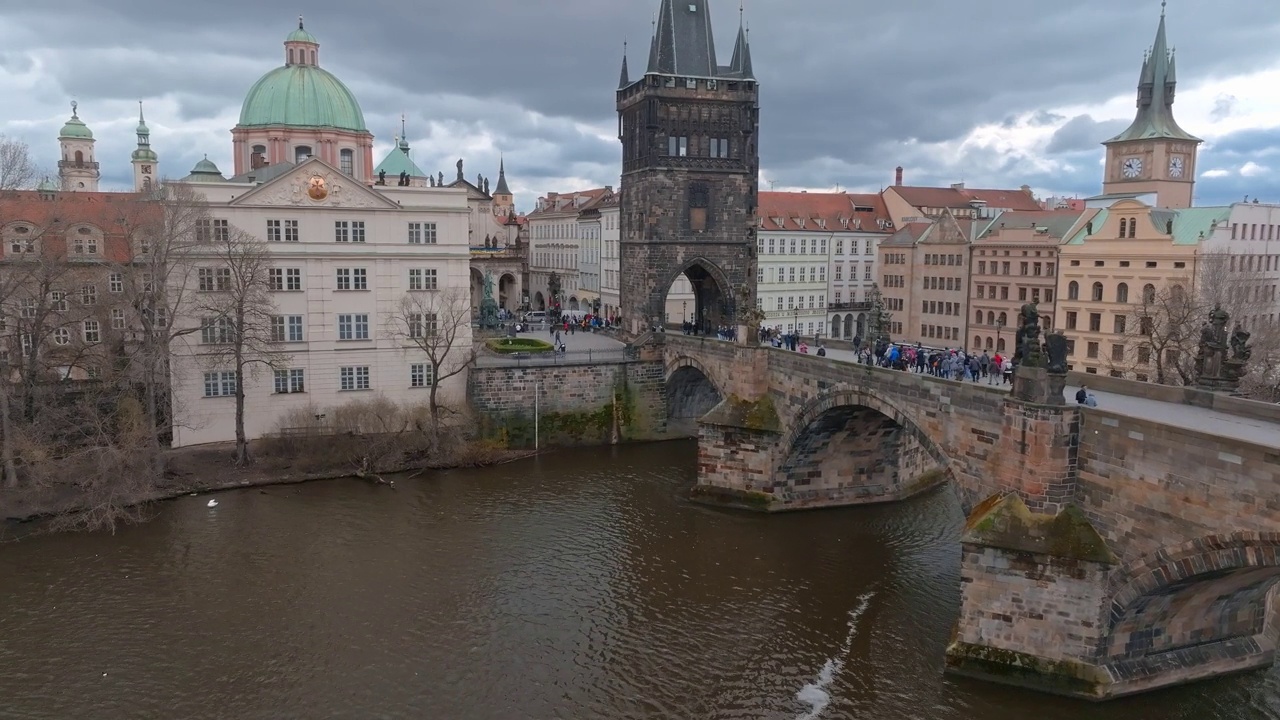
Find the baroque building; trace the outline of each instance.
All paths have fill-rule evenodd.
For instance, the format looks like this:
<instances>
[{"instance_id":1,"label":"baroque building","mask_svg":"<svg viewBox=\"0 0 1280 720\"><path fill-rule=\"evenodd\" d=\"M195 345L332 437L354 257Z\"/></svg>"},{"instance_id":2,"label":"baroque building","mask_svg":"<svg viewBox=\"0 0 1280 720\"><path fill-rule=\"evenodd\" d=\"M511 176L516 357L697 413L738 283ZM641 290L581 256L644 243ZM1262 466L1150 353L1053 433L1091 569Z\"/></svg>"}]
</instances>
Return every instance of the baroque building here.
<instances>
[{"instance_id":1,"label":"baroque building","mask_svg":"<svg viewBox=\"0 0 1280 720\"><path fill-rule=\"evenodd\" d=\"M684 274L692 287L694 323L704 332L735 322L735 302L756 296L756 220L758 172L758 94L745 27L741 23L730 64L718 64L708 0L661 1L645 74L632 81L625 52L616 100L623 155L620 254L621 307L626 333L637 334L666 322L666 296L675 279Z\"/></svg>"}]
</instances>

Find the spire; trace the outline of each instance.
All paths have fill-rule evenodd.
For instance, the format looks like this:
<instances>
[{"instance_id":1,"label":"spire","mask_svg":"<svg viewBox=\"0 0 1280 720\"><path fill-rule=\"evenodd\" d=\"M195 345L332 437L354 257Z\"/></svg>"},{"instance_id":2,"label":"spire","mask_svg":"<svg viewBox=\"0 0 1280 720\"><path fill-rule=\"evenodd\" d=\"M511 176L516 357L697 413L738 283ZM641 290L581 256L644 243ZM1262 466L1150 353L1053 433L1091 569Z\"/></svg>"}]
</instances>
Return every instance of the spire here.
<instances>
[{"instance_id":1,"label":"spire","mask_svg":"<svg viewBox=\"0 0 1280 720\"><path fill-rule=\"evenodd\" d=\"M662 0L657 21L653 48L647 73L699 77L717 77L719 68L716 59L713 33L708 0Z\"/></svg>"},{"instance_id":2,"label":"spire","mask_svg":"<svg viewBox=\"0 0 1280 720\"><path fill-rule=\"evenodd\" d=\"M397 146L404 154L408 155L410 148L407 139L406 118L404 113L402 113L402 128L397 142Z\"/></svg>"},{"instance_id":3,"label":"spire","mask_svg":"<svg viewBox=\"0 0 1280 720\"><path fill-rule=\"evenodd\" d=\"M305 29L304 24L303 17L300 13L298 23L298 28L299 30L303 30Z\"/></svg>"},{"instance_id":4,"label":"spire","mask_svg":"<svg viewBox=\"0 0 1280 720\"><path fill-rule=\"evenodd\" d=\"M1144 61L1138 89L1138 111L1134 121L1126 131L1106 143L1143 139L1167 138L1200 141L1179 127L1173 116L1173 107L1176 85L1176 69L1172 52L1168 47L1166 29L1165 2L1162 2L1162 10L1154 42Z\"/></svg>"},{"instance_id":5,"label":"spire","mask_svg":"<svg viewBox=\"0 0 1280 720\"><path fill-rule=\"evenodd\" d=\"M624 50L619 84L619 88L623 88L630 85L627 56L627 43L624 39Z\"/></svg>"},{"instance_id":6,"label":"spire","mask_svg":"<svg viewBox=\"0 0 1280 720\"><path fill-rule=\"evenodd\" d=\"M736 76L746 79L754 79L753 70L748 39L749 35L749 30L745 24L741 4L740 7L740 25L729 70Z\"/></svg>"},{"instance_id":7,"label":"spire","mask_svg":"<svg viewBox=\"0 0 1280 720\"><path fill-rule=\"evenodd\" d=\"M494 192L495 195L511 195L505 176L505 167L504 158L500 157L500 170L498 180Z\"/></svg>"}]
</instances>

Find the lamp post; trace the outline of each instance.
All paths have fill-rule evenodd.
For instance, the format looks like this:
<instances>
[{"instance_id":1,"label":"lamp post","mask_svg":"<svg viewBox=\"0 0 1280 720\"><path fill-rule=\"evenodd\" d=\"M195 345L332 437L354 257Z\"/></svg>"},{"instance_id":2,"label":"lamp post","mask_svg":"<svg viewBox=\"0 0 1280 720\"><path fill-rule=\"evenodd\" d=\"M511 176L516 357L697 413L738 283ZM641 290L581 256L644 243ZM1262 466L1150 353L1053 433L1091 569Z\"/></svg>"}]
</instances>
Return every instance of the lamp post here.
<instances>
[{"instance_id":1,"label":"lamp post","mask_svg":"<svg viewBox=\"0 0 1280 720\"><path fill-rule=\"evenodd\" d=\"M1001 332L1004 325L1003 321L998 320L996 324L997 335L996 352L1001 352Z\"/></svg>"}]
</instances>

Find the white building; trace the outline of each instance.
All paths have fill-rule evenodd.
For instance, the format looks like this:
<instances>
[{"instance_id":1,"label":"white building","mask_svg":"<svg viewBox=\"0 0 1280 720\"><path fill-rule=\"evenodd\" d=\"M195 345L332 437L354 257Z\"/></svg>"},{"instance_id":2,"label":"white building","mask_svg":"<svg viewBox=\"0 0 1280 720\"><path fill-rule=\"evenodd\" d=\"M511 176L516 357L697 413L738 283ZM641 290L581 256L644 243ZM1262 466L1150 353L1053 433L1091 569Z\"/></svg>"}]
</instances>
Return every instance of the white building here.
<instances>
[{"instance_id":1,"label":"white building","mask_svg":"<svg viewBox=\"0 0 1280 720\"><path fill-rule=\"evenodd\" d=\"M868 295L874 282L876 249L880 239L888 235L884 221L888 214L879 195L856 195L845 193L761 192L758 214L758 306L767 314L764 325L787 333L798 327L800 334L849 339L856 335L869 310Z\"/></svg>"},{"instance_id":2,"label":"white building","mask_svg":"<svg viewBox=\"0 0 1280 720\"><path fill-rule=\"evenodd\" d=\"M603 255L606 218L616 221L620 207L620 199L611 187L605 187L606 192L599 195L582 207L578 217L578 236L580 241L579 266L579 292L577 297L581 310L594 313L604 311L604 305L602 293ZM605 210L611 207L612 211L607 217ZM613 232L617 235L616 227Z\"/></svg>"},{"instance_id":3,"label":"white building","mask_svg":"<svg viewBox=\"0 0 1280 720\"><path fill-rule=\"evenodd\" d=\"M607 318L620 317L620 208L621 192L615 194L600 203L601 225L601 284L600 291L602 307L601 314Z\"/></svg>"},{"instance_id":4,"label":"white building","mask_svg":"<svg viewBox=\"0 0 1280 720\"><path fill-rule=\"evenodd\" d=\"M339 405L380 395L403 405L426 405L433 379L426 353L393 330L405 296L437 300L454 295L466 302L471 256L469 245L473 209L467 187L441 187L439 182L375 185L362 152L353 163L333 164L322 157L347 158L336 150L349 138L361 148L372 141L353 96L338 79L320 68L314 54L291 53L286 60L290 72L271 71L248 93L235 136L238 166L243 149L246 171L227 180L205 159L181 182L202 193L208 202L212 237L238 229L264 240L271 254L272 339L289 360L286 367L267 368L241 379L220 360L218 327L197 308L203 293L216 293L223 269L214 258L196 258L176 276L187 278L191 298L178 307L173 323L193 331L174 342L172 350L173 447L234 440L235 382L243 379L247 405L246 431L251 440L278 430L284 414L309 409L320 415ZM449 405L465 402L466 372L447 379L440 387L438 398ZM314 50L319 42L300 28L286 40L286 48ZM469 322L456 335L452 357L461 359L472 347ZM270 137L265 154L241 141ZM420 321L428 328L431 322L427 312Z\"/></svg>"},{"instance_id":5,"label":"white building","mask_svg":"<svg viewBox=\"0 0 1280 720\"><path fill-rule=\"evenodd\" d=\"M580 293L581 283L579 271L581 244L578 217L584 207L601 195L612 192L611 188L600 188L567 194L551 193L538 200L534 211L528 215L529 237L530 246L528 259L531 306L533 310L549 310L559 301L562 310L581 310ZM552 273L560 278L560 298L552 298L549 286Z\"/></svg>"},{"instance_id":6,"label":"white building","mask_svg":"<svg viewBox=\"0 0 1280 720\"><path fill-rule=\"evenodd\" d=\"M1202 243L1201 258L1217 254L1225 256L1227 276L1235 275L1237 279L1231 292L1237 294L1232 305L1245 308L1251 314L1232 320L1239 320L1246 329L1252 331L1275 324L1280 316L1280 295L1276 289L1280 284L1280 205L1254 202L1236 203L1231 206L1229 219L1216 227Z\"/></svg>"}]
</instances>

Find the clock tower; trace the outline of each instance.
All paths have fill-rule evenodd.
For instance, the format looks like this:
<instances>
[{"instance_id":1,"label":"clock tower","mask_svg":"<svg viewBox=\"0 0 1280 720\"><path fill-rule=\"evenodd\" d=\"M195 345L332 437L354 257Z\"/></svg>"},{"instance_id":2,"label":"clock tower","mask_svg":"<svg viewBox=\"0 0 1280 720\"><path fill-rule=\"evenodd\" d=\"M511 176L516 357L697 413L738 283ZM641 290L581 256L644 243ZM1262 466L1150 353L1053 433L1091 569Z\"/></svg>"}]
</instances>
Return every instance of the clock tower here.
<instances>
[{"instance_id":1,"label":"clock tower","mask_svg":"<svg viewBox=\"0 0 1280 720\"><path fill-rule=\"evenodd\" d=\"M1103 143L1107 148L1103 190L1105 194L1128 193L1155 193L1157 208L1187 208L1192 204L1198 147L1203 141L1180 128L1173 116L1176 82L1176 55L1167 47L1165 14L1162 10L1155 41L1143 64L1138 89L1137 114L1132 124L1123 133Z\"/></svg>"}]
</instances>

